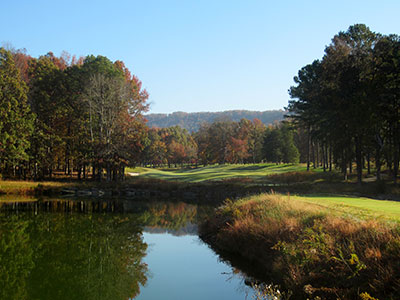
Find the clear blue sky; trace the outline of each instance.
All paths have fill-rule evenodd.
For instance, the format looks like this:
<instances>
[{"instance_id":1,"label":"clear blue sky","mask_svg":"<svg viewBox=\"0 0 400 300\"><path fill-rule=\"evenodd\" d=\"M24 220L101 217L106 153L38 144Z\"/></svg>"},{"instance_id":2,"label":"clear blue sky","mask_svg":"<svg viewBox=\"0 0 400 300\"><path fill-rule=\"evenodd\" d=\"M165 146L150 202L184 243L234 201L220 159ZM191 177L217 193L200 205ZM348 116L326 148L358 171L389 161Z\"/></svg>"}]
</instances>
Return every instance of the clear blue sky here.
<instances>
[{"instance_id":1,"label":"clear blue sky","mask_svg":"<svg viewBox=\"0 0 400 300\"><path fill-rule=\"evenodd\" d=\"M177 1L129 0L63 1L25 0L21 1L3 1L0 7L0 42L10 43L16 48L26 48L30 55L37 57L51 51L58 55L64 50L72 54L84 56L90 54L107 56L111 60L122 60L133 73L137 75L150 94L151 112L196 111L216 111L236 109L258 110L281 109L286 106L289 98L287 91L299 69L303 66L322 56L325 47L336 33L346 30L352 24L363 23L369 26L371 30L385 34L400 33L400 0L362 1L310 1L195 0Z\"/></svg>"}]
</instances>

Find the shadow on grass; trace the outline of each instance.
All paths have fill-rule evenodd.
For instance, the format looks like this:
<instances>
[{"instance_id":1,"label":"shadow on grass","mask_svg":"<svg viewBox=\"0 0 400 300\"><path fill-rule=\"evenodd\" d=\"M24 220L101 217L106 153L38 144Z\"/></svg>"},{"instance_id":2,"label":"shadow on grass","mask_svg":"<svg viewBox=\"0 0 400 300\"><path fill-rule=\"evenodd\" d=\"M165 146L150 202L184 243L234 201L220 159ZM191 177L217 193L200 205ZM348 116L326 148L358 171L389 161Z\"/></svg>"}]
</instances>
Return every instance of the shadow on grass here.
<instances>
[{"instance_id":1,"label":"shadow on grass","mask_svg":"<svg viewBox=\"0 0 400 300\"><path fill-rule=\"evenodd\" d=\"M253 170L270 169L271 167L275 167L276 166L271 166L265 165L267 166L257 165L251 165L249 166L239 167L230 169L230 170L235 171L244 171L249 170L249 171Z\"/></svg>"}]
</instances>

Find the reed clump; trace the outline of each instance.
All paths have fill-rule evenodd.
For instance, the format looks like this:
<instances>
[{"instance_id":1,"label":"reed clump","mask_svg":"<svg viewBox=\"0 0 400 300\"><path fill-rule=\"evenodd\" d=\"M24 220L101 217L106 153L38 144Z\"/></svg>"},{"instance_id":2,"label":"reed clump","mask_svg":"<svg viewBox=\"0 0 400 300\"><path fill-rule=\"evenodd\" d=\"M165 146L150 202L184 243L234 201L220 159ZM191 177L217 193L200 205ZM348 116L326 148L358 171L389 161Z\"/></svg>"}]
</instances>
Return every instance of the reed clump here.
<instances>
[{"instance_id":1,"label":"reed clump","mask_svg":"<svg viewBox=\"0 0 400 300\"><path fill-rule=\"evenodd\" d=\"M400 227L397 223L379 222L371 218L361 218L333 210L325 207L277 194L264 194L235 201L227 201L200 228L201 237L219 251L241 256L252 265L262 266L265 277L260 280L272 280L286 289L292 291L295 299L360 299L363 294L382 299L400 299Z\"/></svg>"}]
</instances>

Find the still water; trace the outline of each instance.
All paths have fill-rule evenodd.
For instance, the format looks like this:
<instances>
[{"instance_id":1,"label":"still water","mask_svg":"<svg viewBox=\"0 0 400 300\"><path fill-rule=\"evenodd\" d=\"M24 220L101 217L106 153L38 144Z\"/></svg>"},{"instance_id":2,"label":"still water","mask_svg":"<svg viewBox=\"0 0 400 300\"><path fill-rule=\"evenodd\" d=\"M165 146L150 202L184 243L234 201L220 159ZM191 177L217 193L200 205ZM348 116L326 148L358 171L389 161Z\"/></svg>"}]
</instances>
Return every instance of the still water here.
<instances>
[{"instance_id":1,"label":"still water","mask_svg":"<svg viewBox=\"0 0 400 300\"><path fill-rule=\"evenodd\" d=\"M173 202L167 203L114 200L93 200L55 199L40 200L32 199L0 200L0 299L138 299L142 300L155 299L252 299L252 290L244 284L244 275L223 261L197 236L197 223L212 211L212 207Z\"/></svg>"}]
</instances>

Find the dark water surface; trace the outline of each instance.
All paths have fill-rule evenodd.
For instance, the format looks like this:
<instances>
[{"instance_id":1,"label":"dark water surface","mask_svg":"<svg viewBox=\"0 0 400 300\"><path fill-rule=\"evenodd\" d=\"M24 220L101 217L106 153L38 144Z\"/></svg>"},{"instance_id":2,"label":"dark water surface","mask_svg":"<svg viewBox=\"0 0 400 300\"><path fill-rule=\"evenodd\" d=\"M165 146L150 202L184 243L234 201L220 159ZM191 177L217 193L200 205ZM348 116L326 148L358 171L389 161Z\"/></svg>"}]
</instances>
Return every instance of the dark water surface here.
<instances>
[{"instance_id":1,"label":"dark water surface","mask_svg":"<svg viewBox=\"0 0 400 300\"><path fill-rule=\"evenodd\" d=\"M217 255L197 237L197 223L214 208L178 202L164 203L115 200L35 199L0 200L0 299L165 299L252 299L250 288L244 284L244 275L219 259Z\"/></svg>"}]
</instances>

